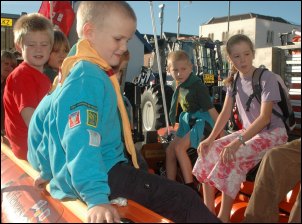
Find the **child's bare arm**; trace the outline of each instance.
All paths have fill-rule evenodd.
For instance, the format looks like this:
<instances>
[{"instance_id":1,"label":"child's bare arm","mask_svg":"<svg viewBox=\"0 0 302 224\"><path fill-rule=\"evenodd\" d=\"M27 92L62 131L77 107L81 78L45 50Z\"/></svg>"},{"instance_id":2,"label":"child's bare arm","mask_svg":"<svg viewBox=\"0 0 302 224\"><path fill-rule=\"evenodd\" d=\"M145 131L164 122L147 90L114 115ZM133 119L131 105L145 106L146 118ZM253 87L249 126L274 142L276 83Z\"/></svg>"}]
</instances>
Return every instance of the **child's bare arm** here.
<instances>
[{"instance_id":1,"label":"child's bare arm","mask_svg":"<svg viewBox=\"0 0 302 224\"><path fill-rule=\"evenodd\" d=\"M216 109L215 108L215 107L212 108L208 110L208 111L214 122L216 122L217 119L219 115Z\"/></svg>"},{"instance_id":2,"label":"child's bare arm","mask_svg":"<svg viewBox=\"0 0 302 224\"><path fill-rule=\"evenodd\" d=\"M22 117L28 128L30 120L33 114L35 109L31 107L24 107L26 108L22 109L21 114Z\"/></svg>"},{"instance_id":3,"label":"child's bare arm","mask_svg":"<svg viewBox=\"0 0 302 224\"><path fill-rule=\"evenodd\" d=\"M208 111L214 122L216 123L217 119L219 115L216 109L215 108L215 107L212 108L208 110ZM224 130L222 130L219 134L219 138L223 137L225 134L224 135Z\"/></svg>"}]
</instances>

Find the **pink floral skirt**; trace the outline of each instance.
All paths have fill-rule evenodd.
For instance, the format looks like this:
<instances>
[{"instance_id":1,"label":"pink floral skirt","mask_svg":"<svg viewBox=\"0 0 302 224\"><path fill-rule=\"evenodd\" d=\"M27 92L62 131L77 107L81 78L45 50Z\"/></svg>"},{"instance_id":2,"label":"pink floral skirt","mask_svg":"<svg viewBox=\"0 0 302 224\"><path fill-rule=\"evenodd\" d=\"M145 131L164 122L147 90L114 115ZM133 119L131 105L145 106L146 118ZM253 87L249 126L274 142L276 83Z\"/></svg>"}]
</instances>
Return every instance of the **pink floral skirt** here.
<instances>
[{"instance_id":1,"label":"pink floral skirt","mask_svg":"<svg viewBox=\"0 0 302 224\"><path fill-rule=\"evenodd\" d=\"M286 143L288 138L287 133L285 128L276 128L272 130L263 132L256 135L251 139L246 142L246 146L241 145L235 155L236 159L227 164L223 164L220 158L220 154L223 148L233 140L238 137L238 135L245 130L240 130L222 138L215 140L210 148L206 148L202 154L197 160L193 168L192 172L199 182L203 183L207 183L228 195L234 199L239 191L241 183L246 180L246 175L250 169L252 169L263 157L267 150L276 146L281 145Z\"/></svg>"}]
</instances>

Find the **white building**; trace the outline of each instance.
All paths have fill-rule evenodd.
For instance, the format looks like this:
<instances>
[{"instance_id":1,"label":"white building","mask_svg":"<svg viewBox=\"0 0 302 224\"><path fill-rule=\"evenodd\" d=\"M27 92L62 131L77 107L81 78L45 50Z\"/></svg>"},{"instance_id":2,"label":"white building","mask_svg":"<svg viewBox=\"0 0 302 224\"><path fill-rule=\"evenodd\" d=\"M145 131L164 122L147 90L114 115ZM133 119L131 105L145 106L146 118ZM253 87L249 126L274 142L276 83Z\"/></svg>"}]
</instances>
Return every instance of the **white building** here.
<instances>
[{"instance_id":1,"label":"white building","mask_svg":"<svg viewBox=\"0 0 302 224\"><path fill-rule=\"evenodd\" d=\"M130 82L132 82L134 78L140 74L142 66L144 65L144 55L146 51L148 53L152 51L152 48L150 44L146 41L141 33L137 30L136 30L135 34L132 39L128 42L128 48L130 55L130 59L127 68L127 72L126 76L125 81Z\"/></svg>"},{"instance_id":2,"label":"white building","mask_svg":"<svg viewBox=\"0 0 302 224\"><path fill-rule=\"evenodd\" d=\"M286 33L290 32L294 29L301 30L301 26L293 24L279 17L274 17L261 15L253 13L247 13L249 14L234 15L229 17L214 17L204 24L199 27L199 36L209 37L213 40L227 41L228 37L239 33L244 34L250 37L254 44L256 49L259 48L277 46L281 45L279 34L282 33Z\"/></svg>"}]
</instances>

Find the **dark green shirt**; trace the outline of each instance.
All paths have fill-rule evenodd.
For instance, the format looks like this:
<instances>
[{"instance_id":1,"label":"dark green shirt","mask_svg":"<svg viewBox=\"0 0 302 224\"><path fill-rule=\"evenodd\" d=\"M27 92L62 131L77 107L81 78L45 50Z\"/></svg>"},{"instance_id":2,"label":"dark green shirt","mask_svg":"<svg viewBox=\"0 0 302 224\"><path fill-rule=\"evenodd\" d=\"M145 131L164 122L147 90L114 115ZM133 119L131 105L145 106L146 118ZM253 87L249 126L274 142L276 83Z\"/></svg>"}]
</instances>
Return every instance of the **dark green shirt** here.
<instances>
[{"instance_id":1,"label":"dark green shirt","mask_svg":"<svg viewBox=\"0 0 302 224\"><path fill-rule=\"evenodd\" d=\"M53 69L48 66L47 65L44 69L44 74L46 74L49 78L51 81L52 82L53 82L55 78L58 73L59 72Z\"/></svg>"},{"instance_id":2,"label":"dark green shirt","mask_svg":"<svg viewBox=\"0 0 302 224\"><path fill-rule=\"evenodd\" d=\"M201 80L199 81L201 82L194 82L191 86L187 87L180 87L179 92L179 102L184 112L195 112L199 110L199 111L204 112L214 107L211 100L208 88L203 84Z\"/></svg>"},{"instance_id":3,"label":"dark green shirt","mask_svg":"<svg viewBox=\"0 0 302 224\"><path fill-rule=\"evenodd\" d=\"M176 118L175 120L177 109L177 103L181 103L180 104L184 112L194 113L198 111L205 112L214 107L211 100L208 89L197 76L191 73L187 80L183 83L179 84L174 93L172 98L171 105L169 113L169 117L172 125L175 125Z\"/></svg>"}]
</instances>

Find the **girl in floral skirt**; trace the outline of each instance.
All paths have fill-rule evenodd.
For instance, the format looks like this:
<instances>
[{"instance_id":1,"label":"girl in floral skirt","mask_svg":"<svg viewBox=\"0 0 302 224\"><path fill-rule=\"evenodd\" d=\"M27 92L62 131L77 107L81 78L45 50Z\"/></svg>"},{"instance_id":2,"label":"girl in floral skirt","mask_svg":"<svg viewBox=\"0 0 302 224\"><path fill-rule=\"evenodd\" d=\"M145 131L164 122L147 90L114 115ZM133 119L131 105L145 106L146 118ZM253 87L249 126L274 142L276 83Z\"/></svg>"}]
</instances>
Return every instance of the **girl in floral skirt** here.
<instances>
[{"instance_id":1,"label":"girl in floral skirt","mask_svg":"<svg viewBox=\"0 0 302 224\"><path fill-rule=\"evenodd\" d=\"M286 143L288 138L286 130L283 121L272 113L273 108L282 114L281 110L277 104L281 99L278 84L275 76L269 71L265 71L262 76L260 84L262 88L260 104L255 97L251 100L250 108L246 108L246 103L249 97L253 93L252 84L252 78L253 74L256 69L253 65L253 61L255 52L252 41L245 35L239 34L231 37L226 44L226 51L234 72L224 81L227 88L227 92L223 108L217 120L210 136L199 144L198 149L199 157L193 169L193 175L195 175L199 182L203 183L204 204L214 213L215 188L222 192L222 202L218 217L224 222L229 222L231 209L233 202L239 191L241 183L245 181L247 172L254 167L262 158L267 150L275 146ZM230 117L232 112L233 98L232 84L236 75L238 76L236 84L236 93L235 98L239 113L241 117L243 125L242 129L219 139L215 140L218 135L222 131Z\"/></svg>"}]
</instances>

